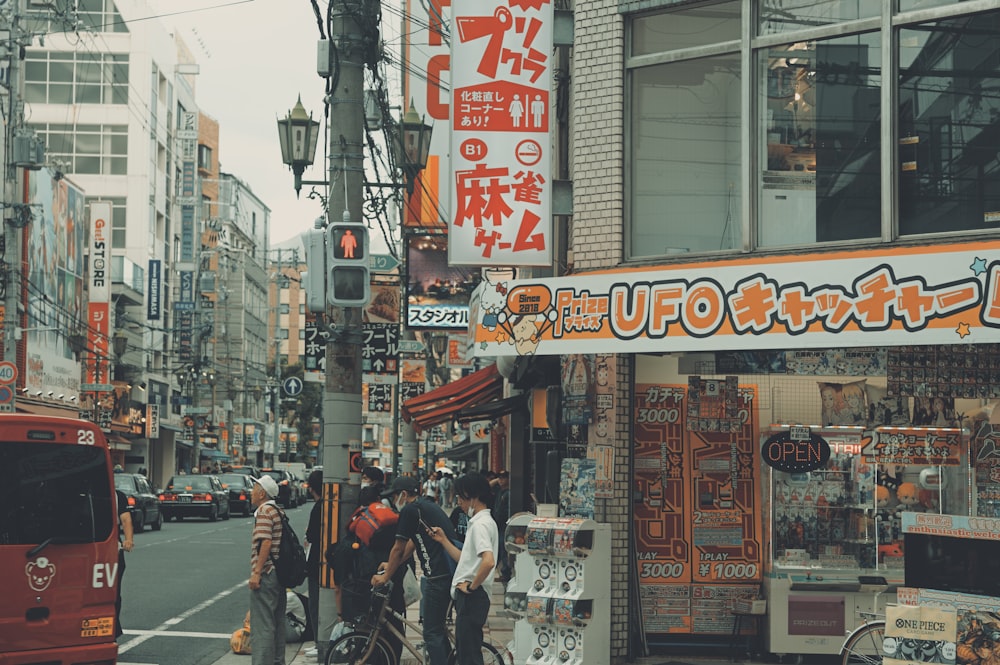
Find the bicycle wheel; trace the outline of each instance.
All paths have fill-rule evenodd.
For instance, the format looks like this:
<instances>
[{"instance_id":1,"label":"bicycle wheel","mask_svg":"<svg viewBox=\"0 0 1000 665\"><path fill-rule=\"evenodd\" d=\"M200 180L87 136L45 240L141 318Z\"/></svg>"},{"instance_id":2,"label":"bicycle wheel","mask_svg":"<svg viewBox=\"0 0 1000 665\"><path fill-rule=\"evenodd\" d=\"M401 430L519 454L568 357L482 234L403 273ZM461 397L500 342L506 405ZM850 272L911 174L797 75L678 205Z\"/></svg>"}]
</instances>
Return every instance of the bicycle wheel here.
<instances>
[{"instance_id":1,"label":"bicycle wheel","mask_svg":"<svg viewBox=\"0 0 1000 665\"><path fill-rule=\"evenodd\" d=\"M325 665L380 665L398 665L394 653L387 643L381 637L377 638L376 643L366 661L361 660L366 651L369 643L369 633L361 632L351 632L343 635L333 642L326 654Z\"/></svg>"},{"instance_id":2,"label":"bicycle wheel","mask_svg":"<svg viewBox=\"0 0 1000 665\"><path fill-rule=\"evenodd\" d=\"M883 645L885 629L885 620L878 620L869 622L857 629L847 638L842 649L842 665L881 665L883 658Z\"/></svg>"},{"instance_id":3,"label":"bicycle wheel","mask_svg":"<svg viewBox=\"0 0 1000 665\"><path fill-rule=\"evenodd\" d=\"M489 643L484 642L482 646L483 665L508 665L508 661L501 655L501 651ZM452 648L448 658L448 665L458 665L457 656L457 652Z\"/></svg>"}]
</instances>

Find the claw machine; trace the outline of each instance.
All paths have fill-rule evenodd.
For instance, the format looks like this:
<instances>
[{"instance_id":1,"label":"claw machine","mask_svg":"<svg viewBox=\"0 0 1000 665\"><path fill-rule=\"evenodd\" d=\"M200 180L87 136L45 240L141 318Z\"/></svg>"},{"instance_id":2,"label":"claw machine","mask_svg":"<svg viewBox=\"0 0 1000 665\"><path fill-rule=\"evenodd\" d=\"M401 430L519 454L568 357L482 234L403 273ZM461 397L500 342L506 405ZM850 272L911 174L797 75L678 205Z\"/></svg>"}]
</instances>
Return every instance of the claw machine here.
<instances>
[{"instance_id":1,"label":"claw machine","mask_svg":"<svg viewBox=\"0 0 1000 665\"><path fill-rule=\"evenodd\" d=\"M839 654L845 634L858 625L860 612L883 612L886 604L896 600L896 589L903 584L905 555L900 517L904 511L968 514L970 486L968 433L956 428L885 427L868 430L858 427L771 426L761 437L765 525L765 589L769 610L765 639L766 649L775 654Z\"/></svg>"}]
</instances>

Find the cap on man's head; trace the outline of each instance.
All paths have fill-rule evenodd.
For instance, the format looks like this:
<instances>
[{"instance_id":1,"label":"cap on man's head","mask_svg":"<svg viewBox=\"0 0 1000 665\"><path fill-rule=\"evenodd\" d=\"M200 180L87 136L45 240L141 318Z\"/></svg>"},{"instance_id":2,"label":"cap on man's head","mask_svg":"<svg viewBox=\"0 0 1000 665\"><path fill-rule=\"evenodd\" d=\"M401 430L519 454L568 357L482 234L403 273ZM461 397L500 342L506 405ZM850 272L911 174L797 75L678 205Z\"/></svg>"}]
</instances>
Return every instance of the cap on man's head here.
<instances>
[{"instance_id":1,"label":"cap on man's head","mask_svg":"<svg viewBox=\"0 0 1000 665\"><path fill-rule=\"evenodd\" d=\"M402 491L406 491L412 494L416 494L419 490L419 485L415 477L411 476L399 476L394 479L390 487L381 493L381 498L388 498Z\"/></svg>"},{"instance_id":2,"label":"cap on man's head","mask_svg":"<svg viewBox=\"0 0 1000 665\"><path fill-rule=\"evenodd\" d=\"M265 475L261 477L253 479L255 483L260 485L267 495L268 497L273 498L277 497L278 493L278 487L276 481L271 476Z\"/></svg>"},{"instance_id":3,"label":"cap on man's head","mask_svg":"<svg viewBox=\"0 0 1000 665\"><path fill-rule=\"evenodd\" d=\"M510 474L509 473L508 471L504 470L501 471L497 473L497 478L508 478Z\"/></svg>"},{"instance_id":4,"label":"cap on man's head","mask_svg":"<svg viewBox=\"0 0 1000 665\"><path fill-rule=\"evenodd\" d=\"M384 482L384 473L380 468L373 466L366 466L362 471L362 475L375 483L380 483Z\"/></svg>"}]
</instances>

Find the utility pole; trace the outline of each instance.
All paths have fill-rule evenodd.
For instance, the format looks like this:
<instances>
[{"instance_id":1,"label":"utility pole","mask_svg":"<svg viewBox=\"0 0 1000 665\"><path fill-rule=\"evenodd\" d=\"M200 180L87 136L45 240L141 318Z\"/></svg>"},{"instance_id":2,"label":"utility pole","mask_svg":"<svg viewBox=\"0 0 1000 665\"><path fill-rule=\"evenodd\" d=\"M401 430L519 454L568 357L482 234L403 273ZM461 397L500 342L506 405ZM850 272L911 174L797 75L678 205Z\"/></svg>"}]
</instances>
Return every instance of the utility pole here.
<instances>
[{"instance_id":1,"label":"utility pole","mask_svg":"<svg viewBox=\"0 0 1000 665\"><path fill-rule=\"evenodd\" d=\"M361 309L356 307L329 307L330 335L326 348L326 368L323 404L323 422L324 496L329 497L330 504L324 514L323 532L331 543L339 537L340 528L357 504L360 480L362 414ZM364 69L367 40L362 22L372 12L372 5L356 0L342 0L331 6L330 38L337 53L335 87L329 94L329 176L328 227L341 222L364 223L363 204ZM321 657L325 657L337 612L332 590L325 588L320 597L317 647ZM327 575L321 582L325 587L331 581Z\"/></svg>"}]
</instances>

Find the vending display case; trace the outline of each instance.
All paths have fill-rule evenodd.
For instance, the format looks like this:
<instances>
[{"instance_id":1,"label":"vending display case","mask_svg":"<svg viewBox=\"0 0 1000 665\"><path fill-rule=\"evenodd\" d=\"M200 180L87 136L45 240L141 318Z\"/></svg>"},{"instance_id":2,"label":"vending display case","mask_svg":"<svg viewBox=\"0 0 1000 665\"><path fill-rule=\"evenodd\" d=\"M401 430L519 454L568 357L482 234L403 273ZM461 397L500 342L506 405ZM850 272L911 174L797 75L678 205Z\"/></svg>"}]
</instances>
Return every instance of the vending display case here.
<instances>
[{"instance_id":1,"label":"vending display case","mask_svg":"<svg viewBox=\"0 0 1000 665\"><path fill-rule=\"evenodd\" d=\"M514 649L515 662L530 664L579 664L606 659L610 643L610 526L579 518L541 518L525 513L511 519L504 534L507 552L515 555L514 573L505 593L505 608L515 620Z\"/></svg>"},{"instance_id":2,"label":"vending display case","mask_svg":"<svg viewBox=\"0 0 1000 665\"><path fill-rule=\"evenodd\" d=\"M771 545L766 553L765 589L769 610L765 647L774 654L834 654L840 651L845 633L856 626L860 612L880 612L895 599L895 589L903 583L905 560L901 523L903 511L969 514L968 433L952 428L882 428L775 426L761 436L764 471L765 541Z\"/></svg>"}]
</instances>

